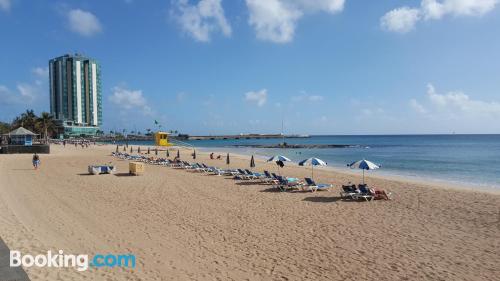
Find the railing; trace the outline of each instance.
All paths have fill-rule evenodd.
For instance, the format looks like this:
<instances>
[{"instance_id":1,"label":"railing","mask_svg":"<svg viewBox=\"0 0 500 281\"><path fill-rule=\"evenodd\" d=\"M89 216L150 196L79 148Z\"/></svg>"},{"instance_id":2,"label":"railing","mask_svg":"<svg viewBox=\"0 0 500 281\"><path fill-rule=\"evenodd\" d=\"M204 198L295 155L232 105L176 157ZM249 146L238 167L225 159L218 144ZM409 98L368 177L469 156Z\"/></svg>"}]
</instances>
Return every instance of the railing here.
<instances>
[{"instance_id":1,"label":"railing","mask_svg":"<svg viewBox=\"0 0 500 281\"><path fill-rule=\"evenodd\" d=\"M173 144L176 146L183 148L189 149L193 149L194 147L193 145L176 139L173 139L169 138L169 142Z\"/></svg>"}]
</instances>

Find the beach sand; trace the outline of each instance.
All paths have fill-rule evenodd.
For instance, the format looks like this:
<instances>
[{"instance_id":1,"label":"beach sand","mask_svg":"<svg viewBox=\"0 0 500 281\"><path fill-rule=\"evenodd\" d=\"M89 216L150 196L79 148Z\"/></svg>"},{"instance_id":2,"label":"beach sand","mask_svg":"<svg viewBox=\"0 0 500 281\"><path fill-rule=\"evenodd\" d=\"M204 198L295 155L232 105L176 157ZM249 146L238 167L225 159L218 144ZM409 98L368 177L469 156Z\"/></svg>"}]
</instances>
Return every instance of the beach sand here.
<instances>
[{"instance_id":1,"label":"beach sand","mask_svg":"<svg viewBox=\"0 0 500 281\"><path fill-rule=\"evenodd\" d=\"M366 181L369 185L392 191L392 201L356 202L339 200L339 185L349 182L359 183L362 176L315 168L316 182L333 183L336 187L330 192L278 192L270 186L164 167L147 165L144 176L128 176L128 162L110 156L115 146L100 146L86 149L53 145L51 155L41 155L41 170L33 171L31 164L31 155L0 155L0 237L10 249L34 255L63 249L65 253L82 254L111 253L115 254L132 253L137 257L136 269L102 268L80 272L72 268L24 268L31 280L496 280L500 274L500 195L481 191L459 190L415 182L385 178L368 173ZM93 176L87 174L87 164L114 162L118 168L118 174ZM310 168L286 166L281 174L299 177L310 176ZM226 167L225 160L209 160L206 154L198 153L197 162ZM231 157L231 167L248 167L249 157ZM256 170L276 170L276 165L258 162ZM188 152L182 151L182 159L192 161Z\"/></svg>"}]
</instances>

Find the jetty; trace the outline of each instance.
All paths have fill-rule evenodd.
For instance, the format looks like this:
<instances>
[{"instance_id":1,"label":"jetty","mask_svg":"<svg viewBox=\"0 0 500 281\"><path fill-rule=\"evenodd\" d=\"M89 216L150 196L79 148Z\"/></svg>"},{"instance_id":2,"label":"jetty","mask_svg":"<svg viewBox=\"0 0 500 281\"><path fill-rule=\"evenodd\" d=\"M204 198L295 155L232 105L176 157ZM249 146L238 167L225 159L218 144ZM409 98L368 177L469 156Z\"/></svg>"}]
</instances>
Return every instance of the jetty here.
<instances>
[{"instance_id":1,"label":"jetty","mask_svg":"<svg viewBox=\"0 0 500 281\"><path fill-rule=\"evenodd\" d=\"M233 147L240 147L261 148L277 148L298 149L317 149L336 148L340 148L359 147L359 145L337 144L287 144L279 143L281 144L259 145L251 145L253 144L245 145L233 145Z\"/></svg>"},{"instance_id":2,"label":"jetty","mask_svg":"<svg viewBox=\"0 0 500 281\"><path fill-rule=\"evenodd\" d=\"M219 140L240 139L262 139L287 138L309 138L309 135L286 135L284 136L280 134L240 134L238 135L219 135L197 136L186 136L187 141L188 140Z\"/></svg>"},{"instance_id":3,"label":"jetty","mask_svg":"<svg viewBox=\"0 0 500 281\"><path fill-rule=\"evenodd\" d=\"M181 141L190 140L227 140L250 139L279 139L286 138L284 139L297 138L309 138L309 135L286 135L284 136L280 134L249 134L227 135L197 135L179 134L175 135L169 136L169 139L176 140L183 140ZM104 136L100 136L93 139L95 141L105 142L120 141L153 141L154 137L151 135L129 135L125 136L121 135L108 135Z\"/></svg>"}]
</instances>

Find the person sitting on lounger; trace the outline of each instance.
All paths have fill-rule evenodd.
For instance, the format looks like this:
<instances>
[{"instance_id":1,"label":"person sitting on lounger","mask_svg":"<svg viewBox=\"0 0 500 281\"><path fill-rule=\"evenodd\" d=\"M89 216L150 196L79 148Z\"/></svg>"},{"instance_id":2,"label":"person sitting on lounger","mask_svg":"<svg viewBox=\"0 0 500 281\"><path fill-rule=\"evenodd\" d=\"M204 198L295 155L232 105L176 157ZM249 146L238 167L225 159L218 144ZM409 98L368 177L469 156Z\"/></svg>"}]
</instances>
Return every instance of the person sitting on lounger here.
<instances>
[{"instance_id":1,"label":"person sitting on lounger","mask_svg":"<svg viewBox=\"0 0 500 281\"><path fill-rule=\"evenodd\" d=\"M221 157L223 156L219 155L217 156L217 160L219 160L223 158Z\"/></svg>"},{"instance_id":2,"label":"person sitting on lounger","mask_svg":"<svg viewBox=\"0 0 500 281\"><path fill-rule=\"evenodd\" d=\"M212 159L213 161L214 157L214 153L212 152L210 155L210 159Z\"/></svg>"},{"instance_id":3,"label":"person sitting on lounger","mask_svg":"<svg viewBox=\"0 0 500 281\"><path fill-rule=\"evenodd\" d=\"M370 191L373 194L374 198L374 199L379 200L379 199L390 200L391 192L387 193L385 192L387 191L376 188L371 188Z\"/></svg>"}]
</instances>

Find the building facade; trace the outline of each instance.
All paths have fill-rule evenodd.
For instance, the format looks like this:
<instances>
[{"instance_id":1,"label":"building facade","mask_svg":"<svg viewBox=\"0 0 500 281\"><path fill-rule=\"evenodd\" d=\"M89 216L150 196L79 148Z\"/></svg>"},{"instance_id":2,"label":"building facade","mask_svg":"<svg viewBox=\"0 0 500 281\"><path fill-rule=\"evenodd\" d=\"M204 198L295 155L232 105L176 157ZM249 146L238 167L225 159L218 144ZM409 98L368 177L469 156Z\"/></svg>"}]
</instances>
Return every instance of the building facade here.
<instances>
[{"instance_id":1,"label":"building facade","mask_svg":"<svg viewBox=\"0 0 500 281\"><path fill-rule=\"evenodd\" d=\"M55 58L49 61L50 97L50 109L51 113L57 121L59 127L58 132L60 136L68 137L87 136L95 136L102 124L102 105L101 82L101 73L100 64L95 60L78 54L72 55L67 54L63 56Z\"/></svg>"}]
</instances>

